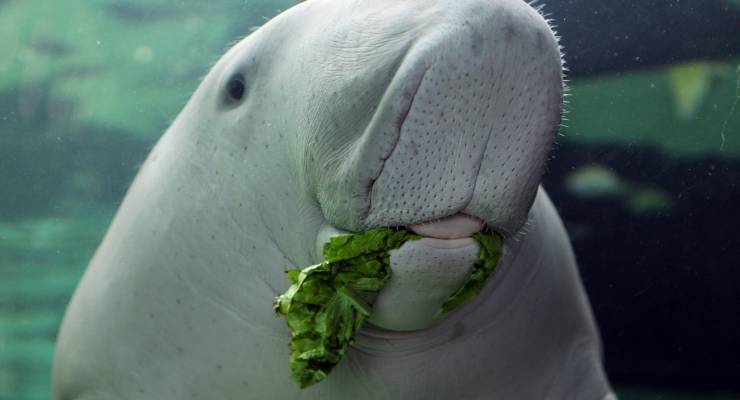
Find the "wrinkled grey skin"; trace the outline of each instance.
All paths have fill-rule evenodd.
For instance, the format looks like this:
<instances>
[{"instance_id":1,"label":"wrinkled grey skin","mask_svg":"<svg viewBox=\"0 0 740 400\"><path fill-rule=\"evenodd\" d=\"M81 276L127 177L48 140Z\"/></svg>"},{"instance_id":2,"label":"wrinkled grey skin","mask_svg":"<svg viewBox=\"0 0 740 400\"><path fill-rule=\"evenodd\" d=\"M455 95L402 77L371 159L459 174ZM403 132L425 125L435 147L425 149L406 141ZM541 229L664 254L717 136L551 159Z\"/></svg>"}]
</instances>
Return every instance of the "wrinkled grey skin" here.
<instances>
[{"instance_id":1,"label":"wrinkled grey skin","mask_svg":"<svg viewBox=\"0 0 740 400\"><path fill-rule=\"evenodd\" d=\"M59 400L156 399L595 399L612 398L600 361L599 340L563 226L539 182L559 122L562 99L561 61L557 43L544 18L520 0L309 0L280 15L231 49L214 67L142 167L73 298L60 333L54 367L54 398ZM346 357L326 380L301 392L289 378L289 333L284 321L273 316L272 299L288 287L284 269L317 263L316 238L322 225L355 232L377 226L402 226L447 216L460 211L476 216L508 238L499 269L476 299L425 329L407 332L368 325ZM237 74L244 75L248 90L243 101L229 100L225 86Z\"/></svg>"}]
</instances>

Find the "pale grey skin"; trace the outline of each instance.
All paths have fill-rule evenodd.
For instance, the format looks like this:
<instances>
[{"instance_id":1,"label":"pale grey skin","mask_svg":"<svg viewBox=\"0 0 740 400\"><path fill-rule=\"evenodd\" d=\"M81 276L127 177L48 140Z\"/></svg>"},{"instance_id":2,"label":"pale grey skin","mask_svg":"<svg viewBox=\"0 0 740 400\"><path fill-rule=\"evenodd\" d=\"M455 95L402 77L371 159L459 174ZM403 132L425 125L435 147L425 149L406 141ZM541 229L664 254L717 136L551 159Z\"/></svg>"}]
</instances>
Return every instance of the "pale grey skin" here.
<instances>
[{"instance_id":1,"label":"pale grey skin","mask_svg":"<svg viewBox=\"0 0 740 400\"><path fill-rule=\"evenodd\" d=\"M559 123L562 99L561 57L556 39L545 20L522 0L310 0L285 12L232 48L214 67L142 167L72 300L60 333L54 367L55 400L168 399L604 399L613 396L601 365L599 339L564 228L539 182ZM275 318L271 301L290 285L283 272L289 266L305 267L321 260L314 243L322 225L355 232L378 226L402 226L447 216L460 211L479 217L507 237L502 265L476 299L425 329L405 333L368 325L348 354L325 381L302 391L289 378L289 332L283 319ZM230 101L225 88L235 73L244 75L248 89L243 101Z\"/></svg>"}]
</instances>

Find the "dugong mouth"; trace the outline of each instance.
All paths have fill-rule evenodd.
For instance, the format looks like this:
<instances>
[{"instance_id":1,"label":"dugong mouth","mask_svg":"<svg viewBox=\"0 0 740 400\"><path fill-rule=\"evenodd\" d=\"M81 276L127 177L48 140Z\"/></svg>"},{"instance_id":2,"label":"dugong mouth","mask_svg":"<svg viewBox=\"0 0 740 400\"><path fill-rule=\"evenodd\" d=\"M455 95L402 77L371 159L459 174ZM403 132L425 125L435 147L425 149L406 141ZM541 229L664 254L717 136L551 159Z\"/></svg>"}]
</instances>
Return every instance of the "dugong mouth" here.
<instances>
[{"instance_id":1,"label":"dugong mouth","mask_svg":"<svg viewBox=\"0 0 740 400\"><path fill-rule=\"evenodd\" d=\"M408 229L419 235L426 237L440 239L456 239L467 238L480 231L485 227L485 223L482 219L463 213L456 213L456 214L433 221L422 223L409 225Z\"/></svg>"},{"instance_id":2,"label":"dugong mouth","mask_svg":"<svg viewBox=\"0 0 740 400\"><path fill-rule=\"evenodd\" d=\"M424 222L413 223L402 227L420 236L420 239L408 241L398 248L389 252L392 274L390 279L375 301L373 314L368 320L372 325L394 331L414 331L430 327L438 321L437 316L442 304L469 279L473 266L478 259L481 247L473 236L481 232L493 232L482 219L462 212L458 212L442 218ZM352 234L325 223L318 232L316 244L317 254L321 254L321 250L330 237L335 235Z\"/></svg>"},{"instance_id":3,"label":"dugong mouth","mask_svg":"<svg viewBox=\"0 0 740 400\"><path fill-rule=\"evenodd\" d=\"M423 237L422 241L432 247L439 249L453 249L467 246L474 241L470 237L479 232L495 232L503 237L507 237L497 230L490 227L481 218L462 212L458 212L448 216L433 220L415 223L404 226L390 227L407 229L416 234ZM334 226L325 221L324 225L319 230L316 242L316 252L317 256L321 255L323 246L331 236L349 234L353 233Z\"/></svg>"}]
</instances>

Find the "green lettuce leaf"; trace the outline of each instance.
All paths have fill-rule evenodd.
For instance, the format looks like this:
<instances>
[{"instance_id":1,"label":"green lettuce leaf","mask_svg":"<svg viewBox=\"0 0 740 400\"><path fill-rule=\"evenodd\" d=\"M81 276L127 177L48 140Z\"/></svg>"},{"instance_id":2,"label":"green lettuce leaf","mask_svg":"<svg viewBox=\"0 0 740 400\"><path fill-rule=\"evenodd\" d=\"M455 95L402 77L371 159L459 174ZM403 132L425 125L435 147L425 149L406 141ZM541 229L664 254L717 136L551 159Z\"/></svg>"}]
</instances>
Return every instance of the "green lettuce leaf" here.
<instances>
[{"instance_id":1,"label":"green lettuce leaf","mask_svg":"<svg viewBox=\"0 0 740 400\"><path fill-rule=\"evenodd\" d=\"M442 306L440 313L444 314L471 300L480 293L483 288L488 277L493 273L502 254L502 249L503 241L502 237L496 234L487 234L479 232L471 236L480 244L480 251L478 257L471 270L471 273L468 279Z\"/></svg>"},{"instance_id":2,"label":"green lettuce leaf","mask_svg":"<svg viewBox=\"0 0 740 400\"><path fill-rule=\"evenodd\" d=\"M291 332L291 349L290 364L293 378L302 389L323 380L340 361L365 321L372 313L372 303L391 276L389 251L400 247L407 241L422 238L408 231L385 228L376 228L357 234L334 236L323 246L324 262L300 270L294 269L286 272L292 284L286 292L276 298L274 306L277 314L285 318ZM448 312L476 296L484 286L486 278L492 273L501 254L502 239L497 235L477 233L472 237L480 243L481 250L467 282L444 303L440 314Z\"/></svg>"},{"instance_id":3,"label":"green lettuce leaf","mask_svg":"<svg viewBox=\"0 0 740 400\"><path fill-rule=\"evenodd\" d=\"M403 243L421 237L404 230L380 228L356 234L331 237L322 250L326 261L300 270L286 271L293 285L275 300L275 308L278 315L284 316L291 331L291 353L290 362L293 378L303 389L324 379L345 354L355 335L372 312L370 304L391 276L390 263L388 251L400 247Z\"/></svg>"}]
</instances>

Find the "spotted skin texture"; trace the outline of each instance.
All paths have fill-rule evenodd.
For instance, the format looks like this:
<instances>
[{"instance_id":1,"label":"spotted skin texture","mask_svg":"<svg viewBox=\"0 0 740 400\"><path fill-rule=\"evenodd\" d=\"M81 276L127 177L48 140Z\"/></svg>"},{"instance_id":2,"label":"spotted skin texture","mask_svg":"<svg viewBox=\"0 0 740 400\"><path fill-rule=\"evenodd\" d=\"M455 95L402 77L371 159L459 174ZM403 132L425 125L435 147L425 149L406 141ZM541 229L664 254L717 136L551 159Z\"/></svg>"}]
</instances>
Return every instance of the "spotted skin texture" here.
<instances>
[{"instance_id":1,"label":"spotted skin texture","mask_svg":"<svg viewBox=\"0 0 740 400\"><path fill-rule=\"evenodd\" d=\"M73 296L59 334L53 371L55 400L439 399L602 399L611 392L601 365L599 339L565 231L539 180L558 125L562 100L561 60L557 42L545 19L522 0L308 0L281 14L234 46L214 66L144 163ZM322 260L316 245L322 226L345 231L416 224L458 213L470 213L506 236L500 265L481 293L471 302L439 320L424 320L416 305L432 296L441 297L459 285L463 264L472 262L475 248L438 254L411 246L393 253L391 265L400 278L378 297L379 315L360 332L349 353L326 380L303 391L290 380L288 327L272 311L272 298L288 289L285 268L308 266ZM413 314L422 330L402 331L403 313ZM228 97L235 78L244 81L243 98Z\"/></svg>"},{"instance_id":2,"label":"spotted skin texture","mask_svg":"<svg viewBox=\"0 0 740 400\"><path fill-rule=\"evenodd\" d=\"M515 25L507 20L514 17L503 13L495 18L504 21L501 35L492 34L488 44L468 20L460 26L450 27L438 34L443 37L429 51L428 66L403 126L394 151L386 161L382 173L373 186L372 203L375 210L366 221L371 225L386 225L439 218L461 210L474 215L484 215L488 221L501 230L513 233L526 217L526 209L516 205L530 203L559 122L562 91L560 71L556 66L561 58L551 36L547 52L537 47L545 40L544 26L539 25L541 30L533 30L523 23ZM535 15L523 15L522 19L539 18Z\"/></svg>"}]
</instances>

